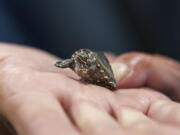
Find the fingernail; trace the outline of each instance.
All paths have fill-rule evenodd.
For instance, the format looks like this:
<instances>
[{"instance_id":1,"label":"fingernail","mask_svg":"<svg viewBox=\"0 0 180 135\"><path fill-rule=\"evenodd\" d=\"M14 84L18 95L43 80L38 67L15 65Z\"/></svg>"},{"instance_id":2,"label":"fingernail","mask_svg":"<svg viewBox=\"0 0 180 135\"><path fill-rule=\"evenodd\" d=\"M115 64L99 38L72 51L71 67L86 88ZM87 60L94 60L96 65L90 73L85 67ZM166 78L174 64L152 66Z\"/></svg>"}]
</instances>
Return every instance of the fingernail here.
<instances>
[{"instance_id":1,"label":"fingernail","mask_svg":"<svg viewBox=\"0 0 180 135\"><path fill-rule=\"evenodd\" d=\"M113 72L114 72L114 76L116 80L117 83L121 81L130 71L129 67L125 64L121 63L113 63L111 64L112 68Z\"/></svg>"}]
</instances>

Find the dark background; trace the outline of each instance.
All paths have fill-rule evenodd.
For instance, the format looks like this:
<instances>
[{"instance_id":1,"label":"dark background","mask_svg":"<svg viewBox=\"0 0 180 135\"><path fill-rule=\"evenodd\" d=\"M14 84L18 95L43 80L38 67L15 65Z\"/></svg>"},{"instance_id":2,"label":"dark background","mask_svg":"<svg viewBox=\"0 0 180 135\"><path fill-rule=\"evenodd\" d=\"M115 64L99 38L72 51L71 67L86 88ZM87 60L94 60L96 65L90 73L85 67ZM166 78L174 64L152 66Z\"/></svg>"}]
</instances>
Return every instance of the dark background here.
<instances>
[{"instance_id":1,"label":"dark background","mask_svg":"<svg viewBox=\"0 0 180 135\"><path fill-rule=\"evenodd\" d=\"M99 51L111 51L117 54L120 54L129 51L142 51L167 55L176 59L180 60L180 38L179 40L180 32L180 0L0 0L0 41L5 42L15 43L28 45L40 48L59 56L63 58L68 57L76 50L82 48L87 48Z\"/></svg>"}]
</instances>

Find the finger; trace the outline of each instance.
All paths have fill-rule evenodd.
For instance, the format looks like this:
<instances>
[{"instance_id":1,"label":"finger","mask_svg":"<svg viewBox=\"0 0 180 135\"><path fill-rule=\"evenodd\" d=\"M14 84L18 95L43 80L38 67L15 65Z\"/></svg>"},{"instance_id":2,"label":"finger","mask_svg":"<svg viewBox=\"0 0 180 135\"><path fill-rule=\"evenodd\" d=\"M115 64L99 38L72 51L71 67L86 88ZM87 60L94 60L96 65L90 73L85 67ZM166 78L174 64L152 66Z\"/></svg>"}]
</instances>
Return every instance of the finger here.
<instances>
[{"instance_id":1,"label":"finger","mask_svg":"<svg viewBox=\"0 0 180 135\"><path fill-rule=\"evenodd\" d=\"M7 100L6 101L9 106L4 108L4 113L5 115L15 127L17 131L20 135L57 135L61 134L72 135L78 135L78 133L73 126L70 121L67 117L58 101L52 95L40 92L41 93L31 93L19 95L15 95Z\"/></svg>"},{"instance_id":2,"label":"finger","mask_svg":"<svg viewBox=\"0 0 180 135\"><path fill-rule=\"evenodd\" d=\"M148 114L149 117L160 122L166 123L168 124L172 124L172 125L180 127L180 115L179 117L180 109L180 104L172 101L160 100L159 101L152 103L149 109Z\"/></svg>"},{"instance_id":3,"label":"finger","mask_svg":"<svg viewBox=\"0 0 180 135\"><path fill-rule=\"evenodd\" d=\"M112 62L111 65L114 75L116 81L119 85L119 81L120 83L121 81L122 80L129 74L130 70L130 69L126 64L118 62Z\"/></svg>"},{"instance_id":4,"label":"finger","mask_svg":"<svg viewBox=\"0 0 180 135\"><path fill-rule=\"evenodd\" d=\"M123 106L131 108L141 112L145 114L148 112L149 108L150 107L152 103L157 102L159 100L171 101L170 100L168 97L161 93L153 90L149 88L141 88L135 89L135 88L133 89L122 89L115 91L115 99L116 99L113 103L114 111L118 110L118 107L123 107Z\"/></svg>"},{"instance_id":5,"label":"finger","mask_svg":"<svg viewBox=\"0 0 180 135\"><path fill-rule=\"evenodd\" d=\"M120 124L121 125L126 129L133 132L137 132L139 134L144 134L149 135L158 134L162 135L171 134L176 134L178 133L177 129L175 129L163 124L158 124L160 123L155 121L157 120L153 120L149 117L148 113L150 108L152 104L162 100L165 101L170 101L167 97L162 94L152 90L146 88L143 89L134 89L126 90L128 89L122 90L122 89L115 92L116 96L116 100L118 104L117 106L113 105L113 111Z\"/></svg>"},{"instance_id":6,"label":"finger","mask_svg":"<svg viewBox=\"0 0 180 135\"><path fill-rule=\"evenodd\" d=\"M178 135L180 130L175 128L171 127L161 124L155 122L150 119L142 113L138 111L132 109L126 108L122 108L120 111L121 116L119 120L121 125L126 129L132 132L135 132L142 135L160 135L168 135L172 134L174 135Z\"/></svg>"},{"instance_id":7,"label":"finger","mask_svg":"<svg viewBox=\"0 0 180 135\"><path fill-rule=\"evenodd\" d=\"M114 61L116 57L114 53L110 52L106 52L105 55L111 63L112 62Z\"/></svg>"},{"instance_id":8,"label":"finger","mask_svg":"<svg viewBox=\"0 0 180 135\"><path fill-rule=\"evenodd\" d=\"M175 99L179 99L180 95L180 93L178 89L180 86L179 79L180 81L180 67L179 63L172 60L168 58L166 58L162 56L152 55L140 53L127 53L117 58L116 62L123 63L127 65L130 69L130 73L129 71L124 78L119 81L118 82L120 88L124 87L128 88L133 87L145 86L145 85L155 89L160 90L170 95ZM119 71L116 69L115 73Z\"/></svg>"},{"instance_id":9,"label":"finger","mask_svg":"<svg viewBox=\"0 0 180 135\"><path fill-rule=\"evenodd\" d=\"M107 113L102 109L97 107L97 106L91 104L86 102L81 101L73 105L71 112L72 115L75 122L82 132L83 133L89 135L108 135L112 134L113 135L117 135L122 134L127 135L120 127L114 118L113 118Z\"/></svg>"}]
</instances>

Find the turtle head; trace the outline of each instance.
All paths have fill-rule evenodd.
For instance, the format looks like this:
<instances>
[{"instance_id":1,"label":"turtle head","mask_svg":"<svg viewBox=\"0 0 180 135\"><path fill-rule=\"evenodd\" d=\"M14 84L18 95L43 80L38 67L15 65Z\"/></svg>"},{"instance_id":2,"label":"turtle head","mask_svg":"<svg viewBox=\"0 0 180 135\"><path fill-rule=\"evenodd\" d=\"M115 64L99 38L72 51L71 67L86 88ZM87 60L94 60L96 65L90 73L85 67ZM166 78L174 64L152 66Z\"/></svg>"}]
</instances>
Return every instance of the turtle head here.
<instances>
[{"instance_id":1,"label":"turtle head","mask_svg":"<svg viewBox=\"0 0 180 135\"><path fill-rule=\"evenodd\" d=\"M74 60L72 59L67 59L65 60L59 61L55 63L55 66L61 68L69 68L74 69Z\"/></svg>"},{"instance_id":2,"label":"turtle head","mask_svg":"<svg viewBox=\"0 0 180 135\"><path fill-rule=\"evenodd\" d=\"M75 63L75 65L79 67L80 68L87 68L91 66L94 62L96 59L94 52L93 52L88 49L81 49L77 51L72 55L72 59L74 59Z\"/></svg>"}]
</instances>

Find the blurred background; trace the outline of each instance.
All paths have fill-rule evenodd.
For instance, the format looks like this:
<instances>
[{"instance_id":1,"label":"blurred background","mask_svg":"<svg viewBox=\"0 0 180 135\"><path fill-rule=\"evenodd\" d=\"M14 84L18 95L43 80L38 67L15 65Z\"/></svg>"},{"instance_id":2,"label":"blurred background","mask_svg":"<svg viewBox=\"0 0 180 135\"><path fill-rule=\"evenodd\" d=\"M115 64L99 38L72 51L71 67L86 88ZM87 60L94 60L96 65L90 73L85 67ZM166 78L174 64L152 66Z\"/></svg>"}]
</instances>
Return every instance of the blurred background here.
<instances>
[{"instance_id":1,"label":"blurred background","mask_svg":"<svg viewBox=\"0 0 180 135\"><path fill-rule=\"evenodd\" d=\"M180 1L178 0L103 0L0 0L0 41L32 46L43 49L62 58L69 57L75 50L82 48L88 48L97 51L101 51L112 52L118 54L124 53L130 51L141 51L153 53L158 53L172 57L180 61Z\"/></svg>"}]
</instances>

